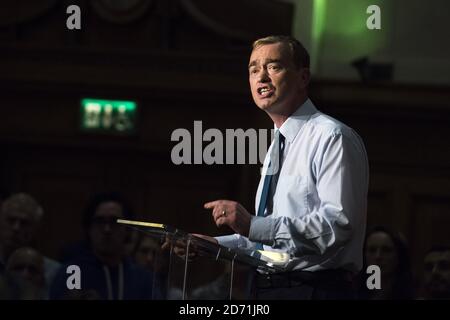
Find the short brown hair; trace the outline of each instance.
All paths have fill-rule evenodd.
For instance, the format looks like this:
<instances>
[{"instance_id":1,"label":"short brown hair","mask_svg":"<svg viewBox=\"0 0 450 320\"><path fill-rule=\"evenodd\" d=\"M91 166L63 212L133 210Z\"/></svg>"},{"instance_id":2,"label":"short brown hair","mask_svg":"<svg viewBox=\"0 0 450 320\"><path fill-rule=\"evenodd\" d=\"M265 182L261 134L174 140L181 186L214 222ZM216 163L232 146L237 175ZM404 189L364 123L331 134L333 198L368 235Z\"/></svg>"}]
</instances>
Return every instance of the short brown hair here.
<instances>
[{"instance_id":1,"label":"short brown hair","mask_svg":"<svg viewBox=\"0 0 450 320\"><path fill-rule=\"evenodd\" d=\"M253 50L261 46L270 44L283 43L287 44L289 46L295 66L298 68L304 67L305 68L310 68L310 58L309 54L300 41L299 41L293 37L289 36L279 35L272 35L262 38L258 39L254 41L252 46Z\"/></svg>"}]
</instances>

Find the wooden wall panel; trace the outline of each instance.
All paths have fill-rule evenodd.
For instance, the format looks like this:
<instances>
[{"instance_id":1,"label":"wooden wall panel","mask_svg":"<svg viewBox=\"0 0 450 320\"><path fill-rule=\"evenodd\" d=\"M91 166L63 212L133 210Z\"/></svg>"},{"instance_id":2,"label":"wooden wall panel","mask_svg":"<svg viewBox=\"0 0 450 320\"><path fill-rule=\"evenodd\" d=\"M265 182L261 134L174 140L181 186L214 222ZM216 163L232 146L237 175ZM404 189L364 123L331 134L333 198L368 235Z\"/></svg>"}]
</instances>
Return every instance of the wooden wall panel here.
<instances>
[{"instance_id":1,"label":"wooden wall panel","mask_svg":"<svg viewBox=\"0 0 450 320\"><path fill-rule=\"evenodd\" d=\"M25 25L0 28L0 91L2 119L0 127L0 188L13 192L28 191L41 201L46 211L45 226L40 236L40 245L45 253L55 255L62 244L81 236L78 224L84 203L92 192L107 189L122 190L130 199L141 217L173 224L190 231L223 234L230 230L217 230L207 212L202 207L204 201L219 198L237 199L252 212L259 175L259 165L229 165L223 166L189 165L176 166L171 163L170 152L175 143L169 140L171 133L178 128L185 128L192 132L194 120L202 120L204 129L211 128L273 128L269 118L253 104L248 88L247 67L249 47L234 39L220 36L183 16L182 23L177 24L177 15L166 17L176 32L166 29L159 19L114 27L90 13L86 20L91 27L79 33L71 33L59 27L65 20L57 14L64 14L64 3L56 6L47 18L38 19ZM448 141L450 134L450 96L448 88L387 83L364 83L315 79L311 85L311 96L318 108L356 129L365 142L370 162L370 179L368 225L385 224L403 232L411 244L414 262L419 263L426 247L435 242L445 243L450 237L445 231L448 221L450 190L450 149ZM83 134L79 130L79 100L84 97L136 100L140 108L138 128L136 135L125 137ZM166 9L154 7L147 14L153 18ZM63 229L70 222L70 231Z\"/></svg>"}]
</instances>

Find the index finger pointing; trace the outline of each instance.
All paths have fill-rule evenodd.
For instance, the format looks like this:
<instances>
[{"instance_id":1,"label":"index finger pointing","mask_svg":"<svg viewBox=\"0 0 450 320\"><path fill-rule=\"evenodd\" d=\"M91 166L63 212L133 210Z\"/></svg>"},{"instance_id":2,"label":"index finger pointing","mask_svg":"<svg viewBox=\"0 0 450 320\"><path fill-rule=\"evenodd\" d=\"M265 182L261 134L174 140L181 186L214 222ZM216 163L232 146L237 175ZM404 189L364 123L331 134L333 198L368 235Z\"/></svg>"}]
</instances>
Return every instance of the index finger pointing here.
<instances>
[{"instance_id":1,"label":"index finger pointing","mask_svg":"<svg viewBox=\"0 0 450 320\"><path fill-rule=\"evenodd\" d=\"M204 208L207 209L211 209L215 207L218 203L218 200L210 202L204 204Z\"/></svg>"}]
</instances>

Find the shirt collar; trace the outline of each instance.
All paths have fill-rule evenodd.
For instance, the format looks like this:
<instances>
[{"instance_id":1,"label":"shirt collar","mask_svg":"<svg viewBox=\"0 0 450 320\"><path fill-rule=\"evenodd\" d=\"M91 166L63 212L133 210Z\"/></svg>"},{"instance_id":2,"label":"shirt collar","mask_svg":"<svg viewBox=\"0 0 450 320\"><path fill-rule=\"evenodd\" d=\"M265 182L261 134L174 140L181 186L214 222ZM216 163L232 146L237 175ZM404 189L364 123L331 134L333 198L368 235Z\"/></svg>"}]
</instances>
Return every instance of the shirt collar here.
<instances>
[{"instance_id":1,"label":"shirt collar","mask_svg":"<svg viewBox=\"0 0 450 320\"><path fill-rule=\"evenodd\" d=\"M279 130L289 143L292 143L300 130L303 126L309 119L312 115L318 111L313 104L309 98L287 119L279 129ZM274 126L276 131L278 128Z\"/></svg>"}]
</instances>

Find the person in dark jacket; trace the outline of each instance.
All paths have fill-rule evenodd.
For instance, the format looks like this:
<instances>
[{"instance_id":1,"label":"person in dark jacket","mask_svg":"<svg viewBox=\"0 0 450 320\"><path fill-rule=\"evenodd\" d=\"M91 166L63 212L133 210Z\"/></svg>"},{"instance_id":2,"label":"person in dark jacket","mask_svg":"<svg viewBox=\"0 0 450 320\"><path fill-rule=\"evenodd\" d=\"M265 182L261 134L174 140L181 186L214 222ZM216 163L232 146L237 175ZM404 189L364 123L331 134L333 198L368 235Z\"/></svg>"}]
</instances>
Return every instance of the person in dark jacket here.
<instances>
[{"instance_id":1,"label":"person in dark jacket","mask_svg":"<svg viewBox=\"0 0 450 320\"><path fill-rule=\"evenodd\" d=\"M126 254L125 246L129 230L124 226L116 223L117 218L132 219L133 215L129 205L119 194L113 193L95 195L86 208L83 220L83 225L86 232L86 241L66 251L64 265L59 271L51 288L50 293L50 299L90 299L113 300L146 300L160 297L154 288L152 284L153 278L152 273L135 264ZM68 278L72 275L66 271L70 265L79 266L81 289L68 289Z\"/></svg>"}]
</instances>

